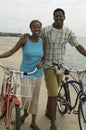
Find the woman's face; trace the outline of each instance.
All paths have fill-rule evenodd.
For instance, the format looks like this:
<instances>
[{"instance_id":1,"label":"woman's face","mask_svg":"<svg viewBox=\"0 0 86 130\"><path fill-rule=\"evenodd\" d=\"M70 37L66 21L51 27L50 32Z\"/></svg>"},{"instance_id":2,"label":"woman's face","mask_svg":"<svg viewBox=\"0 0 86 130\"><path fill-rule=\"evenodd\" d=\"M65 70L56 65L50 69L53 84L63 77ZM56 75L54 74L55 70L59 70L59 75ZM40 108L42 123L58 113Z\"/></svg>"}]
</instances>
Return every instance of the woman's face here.
<instances>
[{"instance_id":1,"label":"woman's face","mask_svg":"<svg viewBox=\"0 0 86 130\"><path fill-rule=\"evenodd\" d=\"M42 25L38 22L33 22L31 26L31 31L33 35L38 37L40 34L42 29Z\"/></svg>"}]
</instances>

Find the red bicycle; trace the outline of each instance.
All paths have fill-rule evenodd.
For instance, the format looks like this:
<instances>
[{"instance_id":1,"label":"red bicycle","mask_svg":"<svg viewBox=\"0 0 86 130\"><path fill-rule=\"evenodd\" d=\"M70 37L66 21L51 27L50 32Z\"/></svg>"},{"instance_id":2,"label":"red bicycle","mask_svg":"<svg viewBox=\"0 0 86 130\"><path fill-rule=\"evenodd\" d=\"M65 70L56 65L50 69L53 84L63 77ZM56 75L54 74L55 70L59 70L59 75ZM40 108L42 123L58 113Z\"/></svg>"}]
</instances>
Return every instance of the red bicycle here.
<instances>
[{"instance_id":1,"label":"red bicycle","mask_svg":"<svg viewBox=\"0 0 86 130\"><path fill-rule=\"evenodd\" d=\"M1 91L0 98L0 119L3 119L4 117L5 128L9 130L20 130L20 110L19 105L20 107L20 102L16 95L16 90L18 86L17 79L18 79L18 75L19 74L15 73L15 69L3 66L4 65L0 64L0 67L2 67L4 72L4 74L3 78Z\"/></svg>"},{"instance_id":2,"label":"red bicycle","mask_svg":"<svg viewBox=\"0 0 86 130\"><path fill-rule=\"evenodd\" d=\"M16 95L17 87L19 87L19 83L18 81L19 77L22 73L23 76L24 72L21 72L13 68L9 67L5 67L4 65L0 64L0 66L3 70L4 74L2 84L0 96L0 119L3 119L4 117L4 125L5 123L4 127L8 130L20 130L20 125L21 127L20 122L20 102ZM30 74L34 73L37 69L36 67L35 70L32 72L27 73Z\"/></svg>"}]
</instances>

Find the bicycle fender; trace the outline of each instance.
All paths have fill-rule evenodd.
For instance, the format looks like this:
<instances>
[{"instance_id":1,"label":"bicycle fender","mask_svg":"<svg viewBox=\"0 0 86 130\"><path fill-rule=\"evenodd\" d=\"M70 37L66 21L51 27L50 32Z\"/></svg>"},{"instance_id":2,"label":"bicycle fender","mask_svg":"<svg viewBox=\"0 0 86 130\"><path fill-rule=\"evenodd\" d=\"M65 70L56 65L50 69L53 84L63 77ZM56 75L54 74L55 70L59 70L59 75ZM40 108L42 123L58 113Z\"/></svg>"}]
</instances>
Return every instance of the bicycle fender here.
<instances>
[{"instance_id":1,"label":"bicycle fender","mask_svg":"<svg viewBox=\"0 0 86 130\"><path fill-rule=\"evenodd\" d=\"M11 102L12 101L15 103L13 104L20 105L21 104L19 100L16 96L12 96Z\"/></svg>"}]
</instances>

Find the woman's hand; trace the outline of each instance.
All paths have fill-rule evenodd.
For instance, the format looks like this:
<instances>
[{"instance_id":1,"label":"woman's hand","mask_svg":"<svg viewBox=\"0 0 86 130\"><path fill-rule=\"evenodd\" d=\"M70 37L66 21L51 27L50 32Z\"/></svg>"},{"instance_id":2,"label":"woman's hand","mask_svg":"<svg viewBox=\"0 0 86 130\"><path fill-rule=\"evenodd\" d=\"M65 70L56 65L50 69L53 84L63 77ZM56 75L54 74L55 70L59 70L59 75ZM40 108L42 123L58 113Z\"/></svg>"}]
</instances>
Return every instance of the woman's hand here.
<instances>
[{"instance_id":1,"label":"woman's hand","mask_svg":"<svg viewBox=\"0 0 86 130\"><path fill-rule=\"evenodd\" d=\"M45 60L46 59L42 58L39 64L38 63L36 67L39 69L44 65L45 61Z\"/></svg>"},{"instance_id":2,"label":"woman's hand","mask_svg":"<svg viewBox=\"0 0 86 130\"><path fill-rule=\"evenodd\" d=\"M42 67L42 63L40 61L39 65L38 63L36 67L39 69Z\"/></svg>"}]
</instances>

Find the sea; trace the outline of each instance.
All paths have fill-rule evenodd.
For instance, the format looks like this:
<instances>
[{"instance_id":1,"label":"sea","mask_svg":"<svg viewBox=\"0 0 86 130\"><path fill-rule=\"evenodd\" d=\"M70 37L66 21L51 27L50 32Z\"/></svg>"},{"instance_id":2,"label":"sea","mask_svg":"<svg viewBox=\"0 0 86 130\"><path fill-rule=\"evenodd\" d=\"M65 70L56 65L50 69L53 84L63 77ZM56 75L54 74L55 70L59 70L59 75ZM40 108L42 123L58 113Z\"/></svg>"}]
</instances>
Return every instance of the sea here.
<instances>
[{"instance_id":1,"label":"sea","mask_svg":"<svg viewBox=\"0 0 86 130\"><path fill-rule=\"evenodd\" d=\"M86 57L80 54L75 48L76 47L73 47L69 44L67 44L66 48L66 52L64 62L69 68L78 69L86 69ZM86 37L77 37L78 40L80 44L86 48ZM16 44L19 39L19 37L4 37L13 43L14 44Z\"/></svg>"}]
</instances>

